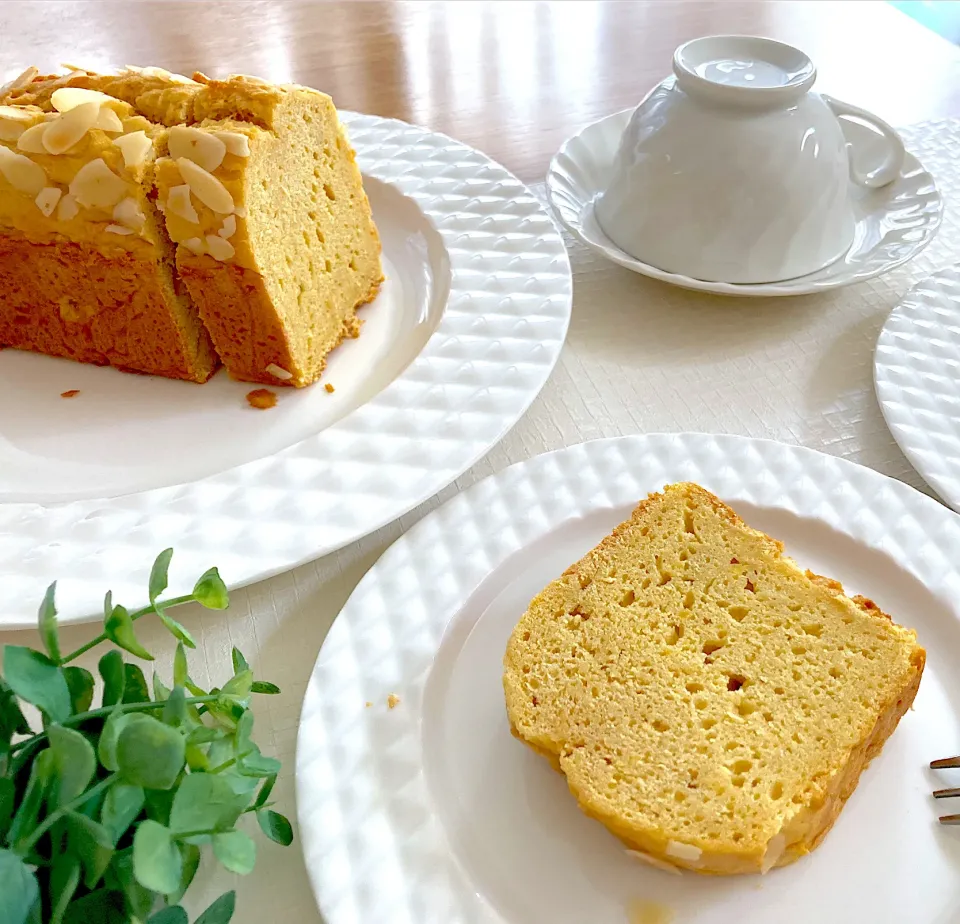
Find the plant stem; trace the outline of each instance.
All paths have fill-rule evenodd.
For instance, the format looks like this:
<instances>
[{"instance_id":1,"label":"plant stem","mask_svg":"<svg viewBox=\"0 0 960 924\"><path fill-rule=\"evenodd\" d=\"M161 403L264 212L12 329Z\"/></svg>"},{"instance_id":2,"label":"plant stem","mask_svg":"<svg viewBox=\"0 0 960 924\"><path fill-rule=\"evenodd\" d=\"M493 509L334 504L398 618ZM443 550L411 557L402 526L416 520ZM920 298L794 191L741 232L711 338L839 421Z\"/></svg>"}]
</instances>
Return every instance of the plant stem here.
<instances>
[{"instance_id":1,"label":"plant stem","mask_svg":"<svg viewBox=\"0 0 960 924\"><path fill-rule=\"evenodd\" d=\"M61 658L59 662L61 665L70 662L108 639L106 632L101 634L69 654ZM193 593L172 598L168 601L163 602L162 607L165 610L194 600ZM155 611L154 603L130 613L130 617L133 622L147 614Z\"/></svg>"},{"instance_id":2,"label":"plant stem","mask_svg":"<svg viewBox=\"0 0 960 924\"><path fill-rule=\"evenodd\" d=\"M58 724L68 726L79 724L89 719L94 718L108 716L118 709L117 705L108 707L104 707L73 715L68 717ZM125 713L144 712L156 709L163 709L166 701L123 704L119 704L119 712ZM33 736L11 744L10 751L12 753L30 745L46 737L46 732L42 732ZM219 697L216 693L209 695L187 698L183 701L187 705L193 705L213 701Z\"/></svg>"},{"instance_id":3,"label":"plant stem","mask_svg":"<svg viewBox=\"0 0 960 924\"><path fill-rule=\"evenodd\" d=\"M120 773L113 773L88 790L81 794L69 803L60 807L48 816L44 820L25 841L18 845L18 853L27 854L40 838L61 818L74 809L84 804L100 792L112 785L119 777Z\"/></svg>"}]
</instances>

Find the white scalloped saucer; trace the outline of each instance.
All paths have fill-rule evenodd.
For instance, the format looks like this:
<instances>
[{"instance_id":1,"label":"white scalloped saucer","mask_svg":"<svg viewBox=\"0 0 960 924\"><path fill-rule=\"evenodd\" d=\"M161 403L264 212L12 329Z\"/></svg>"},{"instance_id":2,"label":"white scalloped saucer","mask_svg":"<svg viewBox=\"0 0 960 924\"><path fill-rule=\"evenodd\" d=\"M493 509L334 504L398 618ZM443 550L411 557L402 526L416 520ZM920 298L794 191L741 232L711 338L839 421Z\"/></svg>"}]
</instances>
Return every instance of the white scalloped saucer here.
<instances>
[{"instance_id":1,"label":"white scalloped saucer","mask_svg":"<svg viewBox=\"0 0 960 924\"><path fill-rule=\"evenodd\" d=\"M300 835L308 872L326 924L621 924L670 920L675 924L900 924L950 924L960 911L960 835L939 824L931 790L960 783L949 773L929 771L929 760L960 753L960 517L908 486L843 459L770 441L698 434L663 434L596 441L534 458L491 476L433 511L396 542L361 580L328 634L308 686L299 729L296 774ZM800 564L842 580L849 592L863 592L916 631L929 656L918 698L863 779L823 844L807 858L762 877L673 876L638 863L601 825L580 813L560 774L510 735L501 682L503 652L513 626L534 594L610 531L646 493L678 480L696 480L733 505L749 523L781 539Z\"/></svg>"},{"instance_id":2,"label":"white scalloped saucer","mask_svg":"<svg viewBox=\"0 0 960 924\"><path fill-rule=\"evenodd\" d=\"M551 161L546 178L547 197L559 221L579 240L612 261L638 273L684 288L730 296L765 297L811 294L856 283L886 273L915 256L933 240L942 220L943 202L933 178L913 155L907 152L899 179L881 189L869 191L858 188L854 191L855 238L845 256L818 271L794 279L764 284L738 284L709 282L664 271L632 257L607 237L594 216L593 201L605 188L622 133L633 110L629 109L610 115L582 129L565 142ZM870 127L845 117L842 121L848 138L857 136L858 148L867 152L876 135Z\"/></svg>"},{"instance_id":3,"label":"white scalloped saucer","mask_svg":"<svg viewBox=\"0 0 960 924\"><path fill-rule=\"evenodd\" d=\"M321 383L306 389L277 388L278 406L266 411L249 408L244 395L257 386L233 381L222 371L204 386L99 368L12 350L0 351L0 538L1 628L31 626L47 583L58 578L63 622L96 618L107 586L128 606L144 603L150 563L161 548L175 547L170 593L187 591L196 577L214 564L234 588L278 573L344 546L397 518L450 483L491 448L520 417L543 386L559 355L571 313L571 274L561 237L542 204L510 173L481 153L447 137L394 120L343 112L382 239L386 280L376 301L361 309L362 334L334 351ZM64 400L60 393L76 389L80 394Z\"/></svg>"}]
</instances>

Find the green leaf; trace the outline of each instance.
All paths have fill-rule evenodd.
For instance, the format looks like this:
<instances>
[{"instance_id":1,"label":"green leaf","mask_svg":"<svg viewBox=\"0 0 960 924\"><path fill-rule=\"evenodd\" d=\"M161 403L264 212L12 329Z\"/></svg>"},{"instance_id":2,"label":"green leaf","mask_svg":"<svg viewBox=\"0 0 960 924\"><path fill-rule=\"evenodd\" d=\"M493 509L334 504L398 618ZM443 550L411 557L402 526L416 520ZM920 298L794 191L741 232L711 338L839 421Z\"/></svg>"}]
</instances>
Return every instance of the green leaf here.
<instances>
[{"instance_id":1,"label":"green leaf","mask_svg":"<svg viewBox=\"0 0 960 924\"><path fill-rule=\"evenodd\" d=\"M56 663L60 664L61 656L58 634L57 617L57 611L55 605L56 582L52 582L48 587L38 611L38 630L44 645L51 659Z\"/></svg>"},{"instance_id":2,"label":"green leaf","mask_svg":"<svg viewBox=\"0 0 960 924\"><path fill-rule=\"evenodd\" d=\"M198 846L184 842L179 842L179 848L182 860L182 871L180 884L176 892L166 896L168 903L175 903L180 901L193 881L200 864L201 854Z\"/></svg>"},{"instance_id":3,"label":"green leaf","mask_svg":"<svg viewBox=\"0 0 960 924\"><path fill-rule=\"evenodd\" d=\"M133 847L116 852L106 874L106 885L123 893L125 914L122 920L125 924L131 924L130 918L141 920L146 919L155 904L156 897L153 892L143 887L136 879L134 872ZM90 924L94 921L100 922L100 918L91 918L82 922L82 924Z\"/></svg>"},{"instance_id":4,"label":"green leaf","mask_svg":"<svg viewBox=\"0 0 960 924\"><path fill-rule=\"evenodd\" d=\"M133 844L133 855L134 873L138 882L147 889L165 894L173 893L179 886L182 870L181 856L168 828L147 818L137 827Z\"/></svg>"},{"instance_id":5,"label":"green leaf","mask_svg":"<svg viewBox=\"0 0 960 924\"><path fill-rule=\"evenodd\" d=\"M92 674L84 668L76 666L61 667L61 670L67 683L71 701L72 712L74 715L88 711L92 705L95 681Z\"/></svg>"},{"instance_id":6,"label":"green leaf","mask_svg":"<svg viewBox=\"0 0 960 924\"><path fill-rule=\"evenodd\" d=\"M252 752L239 759L237 765L238 772L244 776L255 777L268 777L278 774L281 768L280 762L273 758L262 755L256 745L251 745Z\"/></svg>"},{"instance_id":7,"label":"green leaf","mask_svg":"<svg viewBox=\"0 0 960 924\"><path fill-rule=\"evenodd\" d=\"M188 724L188 708L185 699L185 694L183 686L177 686L170 693L164 705L161 715L161 719L164 723L173 727L180 727Z\"/></svg>"},{"instance_id":8,"label":"green leaf","mask_svg":"<svg viewBox=\"0 0 960 924\"><path fill-rule=\"evenodd\" d=\"M155 603L156 599L165 591L168 585L168 573L169 565L173 555L173 548L167 548L158 555L151 569L148 588L150 602Z\"/></svg>"},{"instance_id":9,"label":"green leaf","mask_svg":"<svg viewBox=\"0 0 960 924\"><path fill-rule=\"evenodd\" d=\"M246 806L248 800L237 795L220 775L205 773L193 773L184 777L174 797L169 826L175 834L193 830L227 830L233 826Z\"/></svg>"},{"instance_id":10,"label":"green leaf","mask_svg":"<svg viewBox=\"0 0 960 924\"><path fill-rule=\"evenodd\" d=\"M242 875L247 875L254 868L256 856L256 846L251 837L239 829L227 832L215 834L212 839L214 853L222 865L229 871Z\"/></svg>"},{"instance_id":11,"label":"green leaf","mask_svg":"<svg viewBox=\"0 0 960 924\"><path fill-rule=\"evenodd\" d=\"M173 680L175 686L186 686L189 679L188 666L187 659L184 647L182 643L178 643L174 656L173 669Z\"/></svg>"},{"instance_id":12,"label":"green leaf","mask_svg":"<svg viewBox=\"0 0 960 924\"><path fill-rule=\"evenodd\" d=\"M237 674L229 680L224 685L220 692L224 696L235 697L236 701L245 705L249 703L249 699L253 680L253 673L249 668Z\"/></svg>"},{"instance_id":13,"label":"green leaf","mask_svg":"<svg viewBox=\"0 0 960 924\"><path fill-rule=\"evenodd\" d=\"M205 572L198 580L195 585L193 591L194 598L203 606L211 609L222 610L227 608L229 604L228 591L216 567Z\"/></svg>"},{"instance_id":14,"label":"green leaf","mask_svg":"<svg viewBox=\"0 0 960 924\"><path fill-rule=\"evenodd\" d=\"M72 852L81 859L84 869L84 886L88 889L94 889L103 876L113 857L115 842L110 831L103 825L84 815L72 811L67 816L68 841Z\"/></svg>"},{"instance_id":15,"label":"green leaf","mask_svg":"<svg viewBox=\"0 0 960 924\"><path fill-rule=\"evenodd\" d=\"M142 721L127 724L121 731L117 740L116 754L118 769L126 781L150 789L168 790L174 786L185 762L185 743L183 735L178 731L151 717L145 716Z\"/></svg>"},{"instance_id":16,"label":"green leaf","mask_svg":"<svg viewBox=\"0 0 960 924\"><path fill-rule=\"evenodd\" d=\"M63 924L130 924L130 915L125 913L122 892L101 888L70 903ZM150 892L151 901L153 896Z\"/></svg>"},{"instance_id":17,"label":"green leaf","mask_svg":"<svg viewBox=\"0 0 960 924\"><path fill-rule=\"evenodd\" d=\"M142 703L151 701L145 677L138 665L126 663L124 667L124 690L122 700L123 704L131 704Z\"/></svg>"},{"instance_id":18,"label":"green leaf","mask_svg":"<svg viewBox=\"0 0 960 924\"><path fill-rule=\"evenodd\" d=\"M127 610L121 605L117 604L105 619L104 626L104 631L108 638L121 648L137 657L147 660L153 660L153 656L143 647L137 639L133 627L133 622Z\"/></svg>"},{"instance_id":19,"label":"green leaf","mask_svg":"<svg viewBox=\"0 0 960 924\"><path fill-rule=\"evenodd\" d=\"M5 924L26 924L30 919L34 908L39 902L39 889L37 881L33 873L17 855L5 849L0 849L0 923Z\"/></svg>"},{"instance_id":20,"label":"green leaf","mask_svg":"<svg viewBox=\"0 0 960 924\"><path fill-rule=\"evenodd\" d=\"M108 717L103 727L98 745L98 755L100 762L107 770L114 771L118 770L117 745L120 734L129 724L143 721L150 718L142 713L124 713L118 704Z\"/></svg>"},{"instance_id":21,"label":"green leaf","mask_svg":"<svg viewBox=\"0 0 960 924\"><path fill-rule=\"evenodd\" d=\"M251 687L251 692L259 694L275 695L281 693L280 687L272 683L264 681L254 681Z\"/></svg>"},{"instance_id":22,"label":"green leaf","mask_svg":"<svg viewBox=\"0 0 960 924\"><path fill-rule=\"evenodd\" d=\"M22 712L14 691L0 678L0 753L4 752L14 735L25 735L30 734L31 730Z\"/></svg>"},{"instance_id":23,"label":"green leaf","mask_svg":"<svg viewBox=\"0 0 960 924\"><path fill-rule=\"evenodd\" d=\"M283 846L289 846L293 840L292 826L289 821L284 815L268 809L261 809L256 812L258 822L264 834L271 840Z\"/></svg>"},{"instance_id":24,"label":"green leaf","mask_svg":"<svg viewBox=\"0 0 960 924\"><path fill-rule=\"evenodd\" d=\"M218 898L195 920L194 924L229 924L234 914L236 897L235 891L231 890Z\"/></svg>"},{"instance_id":25,"label":"green leaf","mask_svg":"<svg viewBox=\"0 0 960 924\"><path fill-rule=\"evenodd\" d=\"M12 820L15 804L16 788L13 780L5 777L0 777L0 842L1 844Z\"/></svg>"},{"instance_id":26,"label":"green leaf","mask_svg":"<svg viewBox=\"0 0 960 924\"><path fill-rule=\"evenodd\" d=\"M168 827L172 807L172 803L175 793L170 790L145 790L145 810L147 817Z\"/></svg>"},{"instance_id":27,"label":"green leaf","mask_svg":"<svg viewBox=\"0 0 960 924\"><path fill-rule=\"evenodd\" d=\"M41 806L53 776L54 754L47 748L39 753L32 764L26 789L15 814L6 841L14 846L32 833L37 826Z\"/></svg>"},{"instance_id":28,"label":"green leaf","mask_svg":"<svg viewBox=\"0 0 960 924\"><path fill-rule=\"evenodd\" d=\"M186 912L180 905L171 905L162 909L147 920L147 924L188 924L188 917Z\"/></svg>"},{"instance_id":29,"label":"green leaf","mask_svg":"<svg viewBox=\"0 0 960 924\"><path fill-rule=\"evenodd\" d=\"M40 653L25 647L4 645L3 669L6 682L21 699L39 708L53 721L59 722L65 720L70 714L70 696L66 681L55 663Z\"/></svg>"},{"instance_id":30,"label":"green leaf","mask_svg":"<svg viewBox=\"0 0 960 924\"><path fill-rule=\"evenodd\" d=\"M157 672L154 672L152 677L153 697L154 701L161 702L166 700L169 696L171 692L169 688L162 682Z\"/></svg>"},{"instance_id":31,"label":"green leaf","mask_svg":"<svg viewBox=\"0 0 960 924\"><path fill-rule=\"evenodd\" d=\"M164 625L173 636L188 647L192 649L196 649L196 644L193 638L187 629L177 621L168 615L164 608L161 605L154 603L154 610Z\"/></svg>"},{"instance_id":32,"label":"green leaf","mask_svg":"<svg viewBox=\"0 0 960 924\"><path fill-rule=\"evenodd\" d=\"M61 924L63 917L72 898L79 884L81 871L79 858L69 855L59 855L54 860L53 868L50 875L49 888L52 905L50 924Z\"/></svg>"},{"instance_id":33,"label":"green leaf","mask_svg":"<svg viewBox=\"0 0 960 924\"><path fill-rule=\"evenodd\" d=\"M121 701L124 688L124 669L123 658L119 651L111 650L102 657L98 664L98 670L104 682L104 687L101 705L106 708L112 706Z\"/></svg>"},{"instance_id":34,"label":"green leaf","mask_svg":"<svg viewBox=\"0 0 960 924\"><path fill-rule=\"evenodd\" d=\"M275 785L277 777L274 775L265 779L261 787L254 804L257 809L265 805Z\"/></svg>"},{"instance_id":35,"label":"green leaf","mask_svg":"<svg viewBox=\"0 0 960 924\"><path fill-rule=\"evenodd\" d=\"M97 765L97 758L92 746L85 736L73 729L51 724L47 730L51 751L54 756L56 777L58 781L57 794L57 804L61 806L72 801L84 792L94 775Z\"/></svg>"},{"instance_id":36,"label":"green leaf","mask_svg":"<svg viewBox=\"0 0 960 924\"><path fill-rule=\"evenodd\" d=\"M203 725L201 725L191 729L187 737L188 744L199 745L215 741L219 741L225 738L226 734L222 729Z\"/></svg>"},{"instance_id":37,"label":"green leaf","mask_svg":"<svg viewBox=\"0 0 960 924\"><path fill-rule=\"evenodd\" d=\"M237 674L249 669L249 665L241 651L235 646L232 649L232 662L234 673Z\"/></svg>"},{"instance_id":38,"label":"green leaf","mask_svg":"<svg viewBox=\"0 0 960 924\"><path fill-rule=\"evenodd\" d=\"M122 835L130 826L143 808L144 802L144 793L142 787L135 785L121 782L117 782L108 789L101 811L101 823L108 831L112 840L112 844L116 845Z\"/></svg>"}]
</instances>

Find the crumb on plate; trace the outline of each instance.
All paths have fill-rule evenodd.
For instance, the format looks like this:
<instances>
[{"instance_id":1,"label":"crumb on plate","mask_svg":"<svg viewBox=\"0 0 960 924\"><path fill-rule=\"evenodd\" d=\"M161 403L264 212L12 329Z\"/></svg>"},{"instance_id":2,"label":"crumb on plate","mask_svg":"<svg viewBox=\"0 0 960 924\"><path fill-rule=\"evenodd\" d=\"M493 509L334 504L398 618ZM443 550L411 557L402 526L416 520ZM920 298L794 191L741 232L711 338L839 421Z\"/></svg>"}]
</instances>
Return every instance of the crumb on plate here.
<instances>
[{"instance_id":1,"label":"crumb on plate","mask_svg":"<svg viewBox=\"0 0 960 924\"><path fill-rule=\"evenodd\" d=\"M371 701L366 701L365 706L367 708L371 708L373 704Z\"/></svg>"},{"instance_id":2,"label":"crumb on plate","mask_svg":"<svg viewBox=\"0 0 960 924\"><path fill-rule=\"evenodd\" d=\"M327 382L324 386L326 392L331 394L334 393L335 389L333 385Z\"/></svg>"},{"instance_id":3,"label":"crumb on plate","mask_svg":"<svg viewBox=\"0 0 960 924\"><path fill-rule=\"evenodd\" d=\"M400 702L400 698L396 694L392 693L387 697L387 704L390 710L395 708Z\"/></svg>"},{"instance_id":4,"label":"crumb on plate","mask_svg":"<svg viewBox=\"0 0 960 924\"><path fill-rule=\"evenodd\" d=\"M248 392L246 396L247 401L250 406L257 409L268 409L277 405L277 397L275 393L265 388L260 388Z\"/></svg>"},{"instance_id":5,"label":"crumb on plate","mask_svg":"<svg viewBox=\"0 0 960 924\"><path fill-rule=\"evenodd\" d=\"M59 397L67 399L77 396L80 393L78 389L71 389L61 393Z\"/></svg>"}]
</instances>

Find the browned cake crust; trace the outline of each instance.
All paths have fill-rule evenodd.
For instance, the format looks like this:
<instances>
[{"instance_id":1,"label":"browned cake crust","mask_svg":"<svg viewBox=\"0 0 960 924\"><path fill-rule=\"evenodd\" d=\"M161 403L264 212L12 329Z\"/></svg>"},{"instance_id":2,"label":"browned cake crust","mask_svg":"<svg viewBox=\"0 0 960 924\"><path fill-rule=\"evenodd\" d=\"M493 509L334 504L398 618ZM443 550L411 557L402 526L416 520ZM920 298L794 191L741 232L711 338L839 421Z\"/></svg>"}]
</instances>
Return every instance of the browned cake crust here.
<instances>
[{"instance_id":1,"label":"browned cake crust","mask_svg":"<svg viewBox=\"0 0 960 924\"><path fill-rule=\"evenodd\" d=\"M0 346L33 351L97 365L112 365L123 370L199 382L206 382L218 364L209 339L197 321L168 304L168 295L157 274L156 265L122 249L107 254L95 245L67 242L37 245L21 238L0 235L0 335Z\"/></svg>"}]
</instances>

